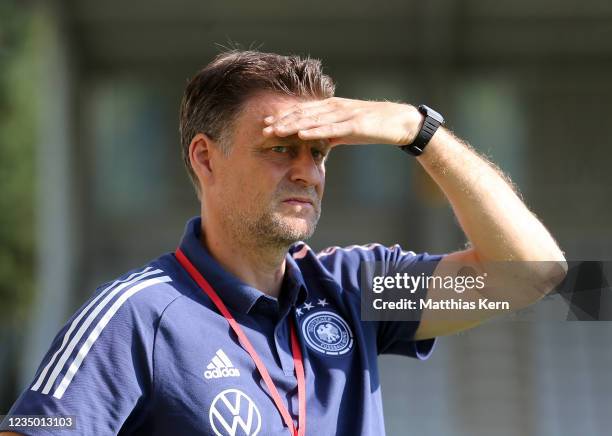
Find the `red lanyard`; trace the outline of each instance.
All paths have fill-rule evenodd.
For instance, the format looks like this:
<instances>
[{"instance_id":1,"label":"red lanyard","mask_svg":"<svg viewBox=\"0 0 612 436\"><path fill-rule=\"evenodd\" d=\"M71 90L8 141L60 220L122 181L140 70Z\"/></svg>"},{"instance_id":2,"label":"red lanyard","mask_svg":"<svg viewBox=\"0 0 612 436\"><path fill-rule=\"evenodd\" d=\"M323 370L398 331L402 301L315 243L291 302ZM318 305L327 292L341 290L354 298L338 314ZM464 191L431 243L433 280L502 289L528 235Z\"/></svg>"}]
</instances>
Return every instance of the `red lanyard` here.
<instances>
[{"instance_id":1,"label":"red lanyard","mask_svg":"<svg viewBox=\"0 0 612 436\"><path fill-rule=\"evenodd\" d=\"M255 364L271 395L274 402L287 426L290 430L293 436L305 436L306 422L306 412L305 379L302 354L295 330L294 322L290 322L292 352L297 380L298 390L298 399L299 409L298 428L295 428L294 423L277 390L265 366L252 345L219 296L209 283L201 274L179 248L175 254L179 262L205 293L209 296L216 306L226 319L238 337L239 341L244 349L248 352Z\"/></svg>"}]
</instances>

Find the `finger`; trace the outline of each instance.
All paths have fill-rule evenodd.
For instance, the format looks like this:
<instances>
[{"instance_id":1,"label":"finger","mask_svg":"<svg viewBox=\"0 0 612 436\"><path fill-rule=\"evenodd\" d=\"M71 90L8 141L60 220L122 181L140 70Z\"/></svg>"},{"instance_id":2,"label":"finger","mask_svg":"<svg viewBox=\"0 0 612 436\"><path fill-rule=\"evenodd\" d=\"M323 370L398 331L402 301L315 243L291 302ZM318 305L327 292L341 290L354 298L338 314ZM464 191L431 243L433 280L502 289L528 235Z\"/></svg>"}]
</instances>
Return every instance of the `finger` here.
<instances>
[{"instance_id":1,"label":"finger","mask_svg":"<svg viewBox=\"0 0 612 436\"><path fill-rule=\"evenodd\" d=\"M321 104L327 104L333 102L334 100L338 100L338 98L336 97L328 97L330 98L318 99L314 99L299 103L305 107L313 106Z\"/></svg>"},{"instance_id":2,"label":"finger","mask_svg":"<svg viewBox=\"0 0 612 436\"><path fill-rule=\"evenodd\" d=\"M329 104L331 99L326 99L324 100L317 100L300 103L275 116L273 115L265 117L264 122L268 125L283 119L289 116L309 115L329 111Z\"/></svg>"},{"instance_id":3,"label":"finger","mask_svg":"<svg viewBox=\"0 0 612 436\"><path fill-rule=\"evenodd\" d=\"M296 119L285 124L277 123L271 126L275 134L279 136L289 136L295 134L301 130L307 130L328 124L340 123L349 119L350 115L344 112L332 111Z\"/></svg>"},{"instance_id":4,"label":"finger","mask_svg":"<svg viewBox=\"0 0 612 436\"><path fill-rule=\"evenodd\" d=\"M349 121L345 121L339 123L329 124L306 130L300 130L297 135L302 139L306 140L327 139L336 139L351 135L353 132L353 123Z\"/></svg>"},{"instance_id":5,"label":"finger","mask_svg":"<svg viewBox=\"0 0 612 436\"><path fill-rule=\"evenodd\" d=\"M291 111L286 112L281 115L274 117L267 117L264 121L267 125L282 124L287 124L301 118L315 116L330 111L329 107L325 106L316 106L318 107L306 108L296 108Z\"/></svg>"},{"instance_id":6,"label":"finger","mask_svg":"<svg viewBox=\"0 0 612 436\"><path fill-rule=\"evenodd\" d=\"M288 136L294 134L303 129L305 130L326 124L343 121L345 120L340 113L334 112L324 112L320 113L314 113L307 117L286 117L281 121L279 121L265 128L265 132L269 133L273 133L279 136Z\"/></svg>"}]
</instances>

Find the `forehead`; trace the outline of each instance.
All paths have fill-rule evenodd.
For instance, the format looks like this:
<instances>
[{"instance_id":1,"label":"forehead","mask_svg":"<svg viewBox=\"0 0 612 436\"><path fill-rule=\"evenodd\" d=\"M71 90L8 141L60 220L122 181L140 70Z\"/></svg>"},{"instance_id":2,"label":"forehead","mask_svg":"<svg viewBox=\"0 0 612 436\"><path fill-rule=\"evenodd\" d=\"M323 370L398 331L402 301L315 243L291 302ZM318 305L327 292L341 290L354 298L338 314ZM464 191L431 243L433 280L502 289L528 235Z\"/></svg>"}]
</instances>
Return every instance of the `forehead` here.
<instances>
[{"instance_id":1,"label":"forehead","mask_svg":"<svg viewBox=\"0 0 612 436\"><path fill-rule=\"evenodd\" d=\"M310 101L311 99L286 95L269 91L260 91L249 97L245 103L241 114L244 118L254 122L263 122L264 118L271 115L276 116L283 115L288 112L296 105L302 102Z\"/></svg>"},{"instance_id":2,"label":"forehead","mask_svg":"<svg viewBox=\"0 0 612 436\"><path fill-rule=\"evenodd\" d=\"M312 99L291 96L269 91L260 91L247 99L234 123L234 138L237 143L262 145L270 141L292 143L296 142L301 143L307 143L312 141L304 141L297 138L297 135L282 138L274 137L264 137L262 130L266 125L263 120L268 116L283 116L290 112L299 103L314 100ZM311 142L326 145L327 140L320 140Z\"/></svg>"}]
</instances>

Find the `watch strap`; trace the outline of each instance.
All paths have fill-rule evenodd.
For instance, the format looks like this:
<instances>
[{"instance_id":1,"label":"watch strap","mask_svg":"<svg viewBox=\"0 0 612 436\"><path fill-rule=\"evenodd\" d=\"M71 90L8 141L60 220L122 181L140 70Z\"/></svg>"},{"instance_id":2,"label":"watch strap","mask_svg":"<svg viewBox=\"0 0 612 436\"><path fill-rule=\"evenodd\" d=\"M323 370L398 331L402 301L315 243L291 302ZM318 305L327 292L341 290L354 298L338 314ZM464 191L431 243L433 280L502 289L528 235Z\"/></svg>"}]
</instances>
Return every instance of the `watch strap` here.
<instances>
[{"instance_id":1,"label":"watch strap","mask_svg":"<svg viewBox=\"0 0 612 436\"><path fill-rule=\"evenodd\" d=\"M439 126L443 124L444 120L441 115L424 105L419 105L418 109L424 116L424 120L421 128L412 143L400 147L402 150L415 156L419 156L423 153L425 148L435 133Z\"/></svg>"}]
</instances>

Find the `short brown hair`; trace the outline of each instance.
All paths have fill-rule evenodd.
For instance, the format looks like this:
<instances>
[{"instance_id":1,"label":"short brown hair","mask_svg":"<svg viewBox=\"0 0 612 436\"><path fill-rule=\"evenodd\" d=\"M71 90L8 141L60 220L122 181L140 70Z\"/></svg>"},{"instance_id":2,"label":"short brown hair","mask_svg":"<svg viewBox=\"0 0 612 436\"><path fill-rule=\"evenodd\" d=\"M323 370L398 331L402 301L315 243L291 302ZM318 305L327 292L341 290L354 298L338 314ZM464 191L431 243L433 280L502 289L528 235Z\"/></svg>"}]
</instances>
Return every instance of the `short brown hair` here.
<instances>
[{"instance_id":1,"label":"short brown hair","mask_svg":"<svg viewBox=\"0 0 612 436\"><path fill-rule=\"evenodd\" d=\"M307 57L303 58L295 55L286 56L249 50L240 50L234 49L219 54L188 82L181 104L179 129L184 163L199 196L199 184L189 160L189 146L194 136L201 132L220 144L224 152L229 152L233 122L247 99L257 91L273 91L292 96L324 99L334 96L335 86L332 79L322 72L322 66L320 60Z\"/></svg>"}]
</instances>

